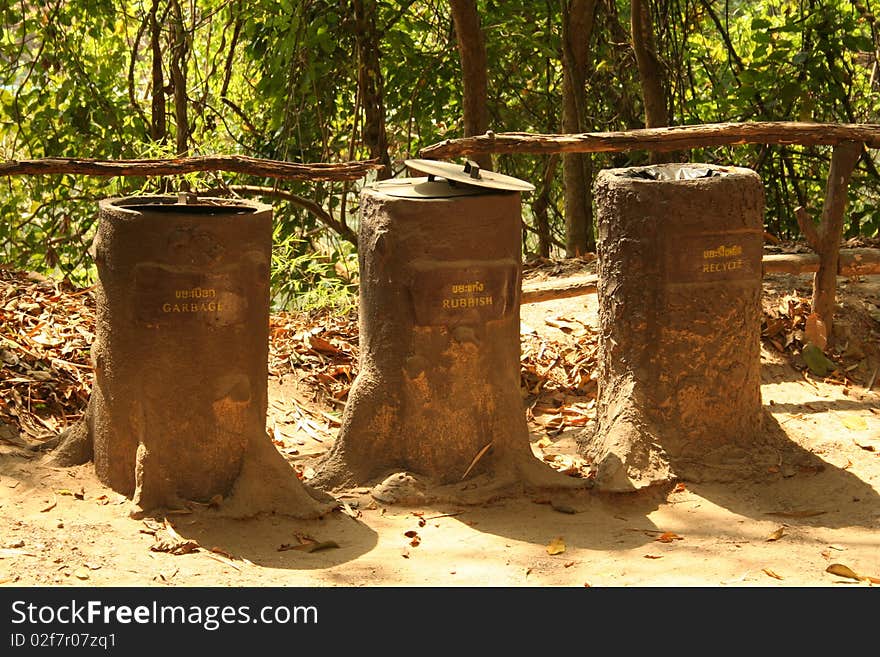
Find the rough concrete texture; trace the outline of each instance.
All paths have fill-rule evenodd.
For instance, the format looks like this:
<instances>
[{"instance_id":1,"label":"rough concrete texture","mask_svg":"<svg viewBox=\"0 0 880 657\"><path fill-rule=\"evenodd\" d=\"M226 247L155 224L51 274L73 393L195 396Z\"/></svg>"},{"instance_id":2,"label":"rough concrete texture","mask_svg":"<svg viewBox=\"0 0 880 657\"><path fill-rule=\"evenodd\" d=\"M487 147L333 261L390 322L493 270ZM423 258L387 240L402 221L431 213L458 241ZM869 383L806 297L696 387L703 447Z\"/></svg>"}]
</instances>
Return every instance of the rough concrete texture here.
<instances>
[{"instance_id":1,"label":"rough concrete texture","mask_svg":"<svg viewBox=\"0 0 880 657\"><path fill-rule=\"evenodd\" d=\"M760 390L761 270L763 219L763 190L759 175L748 169L693 164L605 170L600 173L595 184L598 219L600 370L596 425L583 434L582 451L595 462L597 488L612 491L631 490L676 478L691 480L727 480L747 476L749 470L777 458L774 450L765 448L766 436ZM695 177L675 178L683 170Z\"/></svg>"}]
</instances>

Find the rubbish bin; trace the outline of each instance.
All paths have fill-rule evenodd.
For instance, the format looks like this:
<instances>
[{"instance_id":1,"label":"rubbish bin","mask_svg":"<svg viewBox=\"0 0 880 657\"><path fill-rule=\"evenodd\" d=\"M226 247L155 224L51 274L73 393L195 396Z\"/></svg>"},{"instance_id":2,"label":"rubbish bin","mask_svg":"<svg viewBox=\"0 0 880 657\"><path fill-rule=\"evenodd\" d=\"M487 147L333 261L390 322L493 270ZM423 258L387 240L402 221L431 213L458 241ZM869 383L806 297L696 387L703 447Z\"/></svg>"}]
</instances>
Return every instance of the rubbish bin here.
<instances>
[{"instance_id":1,"label":"rubbish bin","mask_svg":"<svg viewBox=\"0 0 880 657\"><path fill-rule=\"evenodd\" d=\"M99 278L96 288L96 329L92 352L95 381L84 420L63 434L55 460L66 465L93 459L98 477L104 484L129 497L140 510L179 507L188 501L213 502L230 495L234 487L244 488L238 509L290 511L291 515L318 515L311 496L299 510L296 499L264 496L249 478L257 477L264 489L271 473L282 477L271 488L298 496L302 484L271 443L266 431L272 207L244 200L181 196L139 196L101 200L94 252Z\"/></svg>"},{"instance_id":2,"label":"rubbish bin","mask_svg":"<svg viewBox=\"0 0 880 657\"><path fill-rule=\"evenodd\" d=\"M596 427L582 435L582 452L594 462L596 489L614 491L632 490L677 478L693 481L741 478L772 455L761 447L763 414L760 386L760 348L764 195L760 177L750 169L702 164L669 164L604 170L595 182L598 230L599 384Z\"/></svg>"},{"instance_id":3,"label":"rubbish bin","mask_svg":"<svg viewBox=\"0 0 880 657\"><path fill-rule=\"evenodd\" d=\"M539 462L531 454L520 385L521 193L534 188L524 181L480 169L474 162L465 165L427 160L408 160L408 167L426 177L391 179L366 187L360 195L360 343L359 372L350 391L336 443L319 467L312 483L323 490L379 482L383 477L406 473L421 477L425 486L451 485L480 476L493 482L512 481Z\"/></svg>"}]
</instances>

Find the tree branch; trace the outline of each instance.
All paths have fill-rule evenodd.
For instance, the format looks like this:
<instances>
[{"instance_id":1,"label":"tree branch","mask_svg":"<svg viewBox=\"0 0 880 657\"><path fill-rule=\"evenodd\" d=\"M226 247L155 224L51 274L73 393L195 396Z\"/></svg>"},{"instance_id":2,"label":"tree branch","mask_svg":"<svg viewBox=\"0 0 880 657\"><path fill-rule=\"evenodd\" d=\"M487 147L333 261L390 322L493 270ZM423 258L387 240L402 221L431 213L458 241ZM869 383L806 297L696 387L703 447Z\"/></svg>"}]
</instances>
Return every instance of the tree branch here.
<instances>
[{"instance_id":1,"label":"tree branch","mask_svg":"<svg viewBox=\"0 0 880 657\"><path fill-rule=\"evenodd\" d=\"M319 221L336 232L341 237L356 246L358 242L357 236L352 229L333 218L324 208L312 201L288 191L270 187L241 185L229 186L230 191L240 194L249 194L280 199L302 208L314 215Z\"/></svg>"}]
</instances>

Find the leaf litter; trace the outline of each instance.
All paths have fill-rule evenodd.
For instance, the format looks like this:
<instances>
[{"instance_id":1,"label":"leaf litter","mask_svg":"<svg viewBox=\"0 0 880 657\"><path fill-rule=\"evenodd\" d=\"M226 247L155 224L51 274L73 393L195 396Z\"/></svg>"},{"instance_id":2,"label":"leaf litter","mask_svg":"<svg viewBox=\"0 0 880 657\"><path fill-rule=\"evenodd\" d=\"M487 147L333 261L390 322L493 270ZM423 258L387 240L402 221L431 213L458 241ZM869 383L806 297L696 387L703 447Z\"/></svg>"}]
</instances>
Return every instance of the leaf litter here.
<instances>
[{"instance_id":1,"label":"leaf litter","mask_svg":"<svg viewBox=\"0 0 880 657\"><path fill-rule=\"evenodd\" d=\"M0 422L19 426L28 445L38 444L80 418L90 393L91 366L88 351L94 336L94 305L90 288L77 290L64 283L57 284L37 276L0 269ZM568 429L585 426L595 415L596 334L578 329L567 333L568 342L555 342L539 338L537 334L523 335L521 381L524 394L529 401L529 422L544 429L549 437ZM312 389L316 401L325 401L341 410L357 372L357 320L355 315L306 317L276 313L271 316L270 372L276 376L295 372ZM793 294L773 312L765 311L762 332L763 341L791 355L798 355L813 335L807 336L808 300ZM338 416L291 402L287 409L295 421L308 420L297 427L309 435L309 428L319 439L338 428ZM825 382L846 384L851 364L831 372ZM283 425L271 436L283 443L290 439ZM800 517L825 513L821 511L796 514L780 513L772 515ZM555 455L547 454L546 461L557 468ZM831 361L842 362L841 354L829 353ZM327 547L339 547L329 540ZM846 427L859 431L860 425ZM196 543L196 550L206 551Z\"/></svg>"}]
</instances>

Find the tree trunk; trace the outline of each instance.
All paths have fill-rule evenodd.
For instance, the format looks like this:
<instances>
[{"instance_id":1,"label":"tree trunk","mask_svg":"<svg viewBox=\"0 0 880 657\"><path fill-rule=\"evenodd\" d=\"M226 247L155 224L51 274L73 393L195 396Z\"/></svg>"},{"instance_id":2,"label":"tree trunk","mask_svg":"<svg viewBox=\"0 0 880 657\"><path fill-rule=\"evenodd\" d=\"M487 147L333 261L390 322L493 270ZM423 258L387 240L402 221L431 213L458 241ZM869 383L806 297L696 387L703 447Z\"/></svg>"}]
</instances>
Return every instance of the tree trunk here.
<instances>
[{"instance_id":1,"label":"tree trunk","mask_svg":"<svg viewBox=\"0 0 880 657\"><path fill-rule=\"evenodd\" d=\"M665 90L664 92L662 67L656 53L654 45L653 26L650 13L650 0L631 0L631 32L633 48L637 64L645 111L645 128L666 126L668 121Z\"/></svg>"},{"instance_id":2,"label":"tree trunk","mask_svg":"<svg viewBox=\"0 0 880 657\"><path fill-rule=\"evenodd\" d=\"M562 115L563 132L571 134L586 132L586 77L589 60L590 42L595 20L596 0L564 0L562 15L563 108ZM590 155L568 153L563 155L564 208L566 227L566 257L576 257L591 251L596 247L593 231L592 195L592 162Z\"/></svg>"},{"instance_id":3,"label":"tree trunk","mask_svg":"<svg viewBox=\"0 0 880 657\"><path fill-rule=\"evenodd\" d=\"M847 142L834 147L827 182L822 217L813 246L819 256L820 264L814 278L812 300L812 310L817 316L818 320L824 323L827 335L832 337L839 264L839 253L848 198L847 194L849 182L862 151L862 143Z\"/></svg>"},{"instance_id":4,"label":"tree trunk","mask_svg":"<svg viewBox=\"0 0 880 657\"><path fill-rule=\"evenodd\" d=\"M538 237L538 255L544 258L550 258L552 239L549 216L550 192L559 157L558 155L552 155L545 159L544 168L544 173L539 193L535 195L532 201L532 212L535 219L535 231Z\"/></svg>"},{"instance_id":5,"label":"tree trunk","mask_svg":"<svg viewBox=\"0 0 880 657\"><path fill-rule=\"evenodd\" d=\"M477 9L476 0L450 0L451 7L462 71L464 136L482 135L489 129L488 103L488 64L484 38ZM492 158L490 154L482 154L474 158L482 169L492 170Z\"/></svg>"},{"instance_id":6,"label":"tree trunk","mask_svg":"<svg viewBox=\"0 0 880 657\"><path fill-rule=\"evenodd\" d=\"M633 490L679 478L691 481L731 480L766 470L766 465L776 465L777 456L764 439L760 363L763 221L763 188L759 176L749 169L700 165L695 179L675 179L674 174L681 165L661 165L652 167L604 170L597 180L600 344L599 392L596 430L584 434L581 450L594 462L597 488L610 491ZM666 174L658 180L640 177L650 172Z\"/></svg>"},{"instance_id":7,"label":"tree trunk","mask_svg":"<svg viewBox=\"0 0 880 657\"><path fill-rule=\"evenodd\" d=\"M151 104L152 111L151 116L150 130L151 138L157 142L164 143L167 138L166 115L164 80L162 67L161 30L158 14L158 8L159 0L153 0L150 11L150 37L152 61Z\"/></svg>"},{"instance_id":8,"label":"tree trunk","mask_svg":"<svg viewBox=\"0 0 880 657\"><path fill-rule=\"evenodd\" d=\"M98 478L107 486L131 498L136 514L184 506L190 501L205 503L225 498L220 511L239 517L267 511L305 517L319 515L330 509L326 496L320 502L306 491L293 470L273 446L266 432L268 332L272 221L272 207L252 202L206 199L197 203L174 203L173 197L135 197L101 201L95 249L99 280L96 290L96 337L91 350L96 378L84 421L62 435L53 462L68 466L93 458Z\"/></svg>"},{"instance_id":9,"label":"tree trunk","mask_svg":"<svg viewBox=\"0 0 880 657\"><path fill-rule=\"evenodd\" d=\"M183 14L178 0L171 0L172 12L173 16L171 22L171 56L170 65L174 99L176 134L176 156L181 157L187 156L190 130L188 119L187 84L187 67L188 43ZM181 185L186 186L185 180Z\"/></svg>"},{"instance_id":10,"label":"tree trunk","mask_svg":"<svg viewBox=\"0 0 880 657\"><path fill-rule=\"evenodd\" d=\"M385 119L384 96L384 84L381 66L380 40L376 27L376 18L377 8L375 0L353 0L353 9L356 25L356 44L358 60L358 85L364 111L364 140L369 150L371 159L375 159L382 165L377 174L378 179L386 179L392 176L391 164L388 148Z\"/></svg>"}]
</instances>

